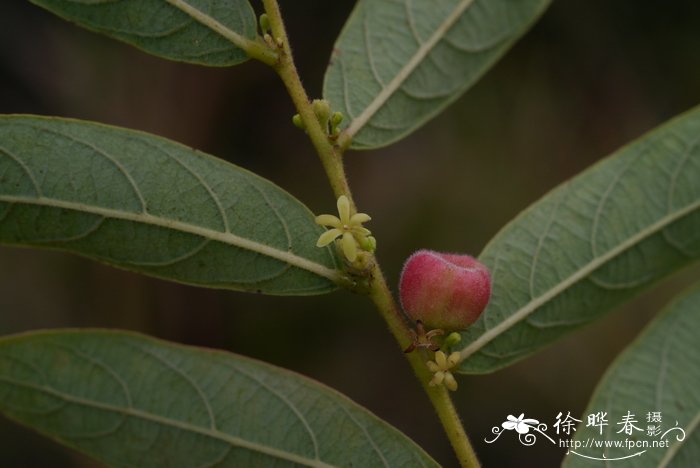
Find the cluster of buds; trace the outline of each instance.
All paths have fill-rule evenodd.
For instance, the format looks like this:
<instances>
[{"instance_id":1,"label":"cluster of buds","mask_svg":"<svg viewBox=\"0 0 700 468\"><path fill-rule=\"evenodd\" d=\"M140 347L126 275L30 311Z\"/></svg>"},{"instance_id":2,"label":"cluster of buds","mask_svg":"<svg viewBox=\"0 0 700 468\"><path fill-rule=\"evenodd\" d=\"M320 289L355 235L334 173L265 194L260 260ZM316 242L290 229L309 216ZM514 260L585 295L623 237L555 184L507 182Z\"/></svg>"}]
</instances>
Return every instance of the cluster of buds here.
<instances>
[{"instance_id":1,"label":"cluster of buds","mask_svg":"<svg viewBox=\"0 0 700 468\"><path fill-rule=\"evenodd\" d=\"M311 104L315 115L321 127L331 139L337 139L340 133L340 129L339 127L344 118L343 114L337 111L332 113L328 101L321 99L314 99ZM302 130L306 130L306 127L300 115L301 114L295 114L292 119L293 124Z\"/></svg>"}]
</instances>

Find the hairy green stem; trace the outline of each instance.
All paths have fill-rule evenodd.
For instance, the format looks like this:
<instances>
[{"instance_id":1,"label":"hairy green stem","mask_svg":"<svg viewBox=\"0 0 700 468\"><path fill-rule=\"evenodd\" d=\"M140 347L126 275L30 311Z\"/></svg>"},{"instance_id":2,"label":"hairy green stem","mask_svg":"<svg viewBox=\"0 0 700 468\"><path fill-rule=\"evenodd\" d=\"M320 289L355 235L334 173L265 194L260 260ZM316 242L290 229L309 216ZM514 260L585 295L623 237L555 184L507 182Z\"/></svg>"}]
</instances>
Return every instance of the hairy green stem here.
<instances>
[{"instance_id":1,"label":"hairy green stem","mask_svg":"<svg viewBox=\"0 0 700 468\"><path fill-rule=\"evenodd\" d=\"M306 130L320 158L336 198L344 195L348 197L352 210L356 210L344 169L342 158L343 151L351 144L344 134L340 145L329 140L327 132L319 123L294 64L292 53L277 0L263 0L263 4L269 20L273 39L279 46L278 59L273 66L284 83L303 122ZM462 467L478 467L479 463L467 436L447 390L442 386L431 387L428 383L432 376L420 352L406 354L408 360L430 399L453 447ZM412 337L409 324L398 308L375 258L370 274L371 280L369 294L401 348L405 349L411 343Z\"/></svg>"},{"instance_id":2,"label":"hairy green stem","mask_svg":"<svg viewBox=\"0 0 700 468\"><path fill-rule=\"evenodd\" d=\"M342 158L342 150L329 139L326 130L322 128L314 112L310 101L302 84L294 62L291 49L277 0L262 0L269 19L273 40L277 41L280 47L278 62L273 66L282 80L304 124L307 133L320 158L336 198L346 195L354 212L356 209L344 170Z\"/></svg>"},{"instance_id":3,"label":"hairy green stem","mask_svg":"<svg viewBox=\"0 0 700 468\"><path fill-rule=\"evenodd\" d=\"M431 386L427 383L432 379L432 374L426 366L424 356L418 350L405 355L428 396L439 418L462 467L476 467L480 466L474 450L464 429L447 389L443 386ZM390 330L397 340L401 349L405 349L411 343L412 337L407 326L406 321L400 311L388 287L385 279L379 267L375 266L373 270L373 280L370 292L370 296L388 325Z\"/></svg>"}]
</instances>

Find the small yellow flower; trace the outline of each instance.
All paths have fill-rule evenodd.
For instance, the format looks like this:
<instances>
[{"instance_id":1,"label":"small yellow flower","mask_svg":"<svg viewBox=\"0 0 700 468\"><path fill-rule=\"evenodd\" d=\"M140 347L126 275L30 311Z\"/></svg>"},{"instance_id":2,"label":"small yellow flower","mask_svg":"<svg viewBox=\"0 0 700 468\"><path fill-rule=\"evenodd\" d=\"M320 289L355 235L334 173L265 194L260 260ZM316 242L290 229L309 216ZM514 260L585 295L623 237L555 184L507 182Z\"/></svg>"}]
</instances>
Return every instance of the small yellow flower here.
<instances>
[{"instance_id":1,"label":"small yellow flower","mask_svg":"<svg viewBox=\"0 0 700 468\"><path fill-rule=\"evenodd\" d=\"M458 364L460 359L460 355L459 352L452 352L448 358L443 351L436 351L434 357L435 361L428 361L426 364L429 370L434 374L429 384L431 386L443 385L450 390L453 391L457 390L458 385L454 377L450 371L450 369Z\"/></svg>"},{"instance_id":2,"label":"small yellow flower","mask_svg":"<svg viewBox=\"0 0 700 468\"><path fill-rule=\"evenodd\" d=\"M317 216L315 220L317 224L331 228L320 236L317 242L317 247L324 247L339 238L340 246L345 257L351 262L357 260L357 253L358 245L365 250L370 250L375 243L374 238L370 237L371 232L362 226L363 223L372 220L370 216L364 213L356 213L350 216L350 205L348 199L344 194L337 199L337 208L340 217L326 214Z\"/></svg>"}]
</instances>

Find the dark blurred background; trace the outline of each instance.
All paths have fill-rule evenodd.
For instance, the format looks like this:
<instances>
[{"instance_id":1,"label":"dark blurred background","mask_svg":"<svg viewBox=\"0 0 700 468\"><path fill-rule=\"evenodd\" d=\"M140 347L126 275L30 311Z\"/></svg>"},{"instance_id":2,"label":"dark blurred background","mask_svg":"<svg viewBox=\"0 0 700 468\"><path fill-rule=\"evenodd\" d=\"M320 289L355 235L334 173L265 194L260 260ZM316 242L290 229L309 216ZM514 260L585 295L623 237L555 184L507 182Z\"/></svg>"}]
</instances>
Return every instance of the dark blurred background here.
<instances>
[{"instance_id":1,"label":"dark blurred background","mask_svg":"<svg viewBox=\"0 0 700 468\"><path fill-rule=\"evenodd\" d=\"M553 187L634 138L700 102L700 2L688 0L670 2L642 1L567 0L555 2L530 32L478 84L440 116L401 142L381 150L347 153L347 168L359 206L373 216L370 226L379 241L378 254L392 284L396 284L403 260L418 247L476 254L508 220ZM136 330L174 341L229 350L295 370L334 387L408 434L445 466L456 466L451 450L426 398L369 301L345 292L310 298L278 298L188 287L131 274L58 252L0 248L0 334L55 327L109 327ZM216 155L258 173L288 190L317 213L334 211L334 200L309 142L289 121L294 109L274 73L262 64L250 62L230 69L212 69L164 61L67 23L26 2L12 0L0 3L0 112L68 116L153 132ZM541 443L527 449L510 438L491 445L482 442L507 415L524 413L552 424L559 410L580 417L597 380L614 357L674 294L700 276L698 266L681 272L627 306L527 360L489 376L461 377L456 402L484 466L559 466L565 451ZM282 2L301 74L311 96L320 96L323 73L333 42L354 2L286 1ZM97 464L6 421L0 419L0 465L8 467L89 467Z\"/></svg>"}]
</instances>

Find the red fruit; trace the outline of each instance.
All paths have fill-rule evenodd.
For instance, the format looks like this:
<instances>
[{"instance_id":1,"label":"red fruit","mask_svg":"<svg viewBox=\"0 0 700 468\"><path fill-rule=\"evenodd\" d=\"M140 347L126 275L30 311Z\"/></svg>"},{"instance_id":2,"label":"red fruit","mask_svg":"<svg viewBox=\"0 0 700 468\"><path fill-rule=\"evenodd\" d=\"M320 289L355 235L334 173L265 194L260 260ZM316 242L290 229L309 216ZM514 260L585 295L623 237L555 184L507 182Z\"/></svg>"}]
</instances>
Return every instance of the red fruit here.
<instances>
[{"instance_id":1,"label":"red fruit","mask_svg":"<svg viewBox=\"0 0 700 468\"><path fill-rule=\"evenodd\" d=\"M406 313L414 320L421 320L428 328L441 328L447 330L457 330L464 329L478 319L489 301L491 290L491 279L487 268L471 256L440 253L428 250L420 250L407 259L402 272L399 286L401 302Z\"/></svg>"}]
</instances>

